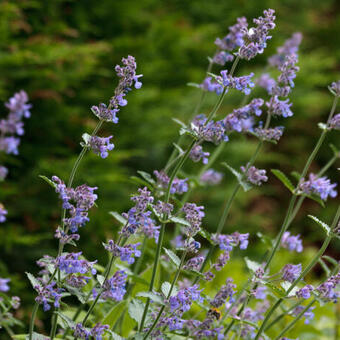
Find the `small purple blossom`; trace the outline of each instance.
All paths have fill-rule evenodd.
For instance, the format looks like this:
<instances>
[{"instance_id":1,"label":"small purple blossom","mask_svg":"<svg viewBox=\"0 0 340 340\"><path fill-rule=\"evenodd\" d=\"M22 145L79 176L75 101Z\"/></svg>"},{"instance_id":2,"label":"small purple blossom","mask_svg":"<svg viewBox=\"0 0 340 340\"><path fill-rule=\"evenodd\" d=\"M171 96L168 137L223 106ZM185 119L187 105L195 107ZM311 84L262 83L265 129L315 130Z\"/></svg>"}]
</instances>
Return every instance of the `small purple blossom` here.
<instances>
[{"instance_id":1,"label":"small purple blossom","mask_svg":"<svg viewBox=\"0 0 340 340\"><path fill-rule=\"evenodd\" d=\"M258 299L262 300L266 299L268 293L267 292L267 287L263 286L258 286L260 287L257 287L255 291L254 290L253 294L257 300Z\"/></svg>"},{"instance_id":2,"label":"small purple blossom","mask_svg":"<svg viewBox=\"0 0 340 340\"><path fill-rule=\"evenodd\" d=\"M0 204L0 223L2 223L6 221L6 216L8 212L7 211L1 203Z\"/></svg>"},{"instance_id":3,"label":"small purple blossom","mask_svg":"<svg viewBox=\"0 0 340 340\"><path fill-rule=\"evenodd\" d=\"M8 284L10 281L10 279L0 278L0 292L6 292L10 290L8 289L10 289Z\"/></svg>"},{"instance_id":4,"label":"small purple blossom","mask_svg":"<svg viewBox=\"0 0 340 340\"><path fill-rule=\"evenodd\" d=\"M206 91L210 92L214 92L218 95L220 95L223 91L223 86L215 81L216 80L212 80L212 77L206 77L203 82L204 83L200 84L200 88Z\"/></svg>"},{"instance_id":5,"label":"small purple blossom","mask_svg":"<svg viewBox=\"0 0 340 340\"><path fill-rule=\"evenodd\" d=\"M126 292L125 286L126 284L127 274L122 270L118 271L116 271L114 275L109 279L104 282L103 287L104 290L102 296L105 299L113 299L117 301L121 301L123 298Z\"/></svg>"},{"instance_id":6,"label":"small purple blossom","mask_svg":"<svg viewBox=\"0 0 340 340\"><path fill-rule=\"evenodd\" d=\"M172 313L175 309L183 313L189 310L193 301L203 302L203 298L200 294L202 290L198 290L198 285L194 285L194 286L186 288L180 289L176 296L172 296L170 297L169 302Z\"/></svg>"},{"instance_id":7,"label":"small purple blossom","mask_svg":"<svg viewBox=\"0 0 340 340\"><path fill-rule=\"evenodd\" d=\"M223 174L214 170L215 169L209 169L203 173L200 178L200 181L203 183L211 185L215 185L219 184L222 180L223 178Z\"/></svg>"},{"instance_id":8,"label":"small purple blossom","mask_svg":"<svg viewBox=\"0 0 340 340\"><path fill-rule=\"evenodd\" d=\"M109 240L107 245L104 245L105 249L109 251L116 257L120 257L121 261L125 261L129 264L131 264L135 262L135 257L140 257L141 255L141 251L136 247L139 247L141 243L139 242L135 244L130 244L122 246L115 244L113 240Z\"/></svg>"},{"instance_id":9,"label":"small purple blossom","mask_svg":"<svg viewBox=\"0 0 340 340\"><path fill-rule=\"evenodd\" d=\"M225 265L226 265L230 258L230 254L229 251L223 251L219 256L216 261L217 262L213 264L213 268L217 271L218 271L222 270Z\"/></svg>"},{"instance_id":10,"label":"small purple blossom","mask_svg":"<svg viewBox=\"0 0 340 340\"><path fill-rule=\"evenodd\" d=\"M311 293L314 289L314 287L310 285L307 285L303 287L296 292L296 296L300 298L309 299L311 297Z\"/></svg>"},{"instance_id":11,"label":"small purple blossom","mask_svg":"<svg viewBox=\"0 0 340 340\"><path fill-rule=\"evenodd\" d=\"M229 53L224 51L219 51L221 52L216 53L213 58L213 62L222 66L223 66L228 62L229 62L233 61L234 57L233 55Z\"/></svg>"},{"instance_id":12,"label":"small purple blossom","mask_svg":"<svg viewBox=\"0 0 340 340\"><path fill-rule=\"evenodd\" d=\"M266 182L268 179L268 177L266 175L266 170L262 169L258 169L254 166L247 167L241 166L241 170L245 175L247 180L251 183L258 186L262 185L262 182Z\"/></svg>"},{"instance_id":13,"label":"small purple blossom","mask_svg":"<svg viewBox=\"0 0 340 340\"><path fill-rule=\"evenodd\" d=\"M331 91L334 95L339 97L340 95L340 80L337 81L332 83L330 87L329 87Z\"/></svg>"},{"instance_id":14,"label":"small purple blossom","mask_svg":"<svg viewBox=\"0 0 340 340\"><path fill-rule=\"evenodd\" d=\"M282 270L282 279L289 282L294 282L299 276L301 274L302 268L301 264L296 265L290 264L288 264L284 266Z\"/></svg>"},{"instance_id":15,"label":"small purple blossom","mask_svg":"<svg viewBox=\"0 0 340 340\"><path fill-rule=\"evenodd\" d=\"M217 308L223 305L227 300L228 298L232 303L233 301L233 295L235 294L235 290L236 286L231 278L226 279L226 284L221 287L221 288L217 293L212 301L210 301L211 306Z\"/></svg>"},{"instance_id":16,"label":"small purple blossom","mask_svg":"<svg viewBox=\"0 0 340 340\"><path fill-rule=\"evenodd\" d=\"M292 103L289 103L289 99L283 100L279 100L277 96L272 96L274 97L271 97L269 102L266 102L266 104L269 109L269 113L270 113L274 116L278 116L286 118L289 117L293 116L293 112L289 109L292 105Z\"/></svg>"},{"instance_id":17,"label":"small purple blossom","mask_svg":"<svg viewBox=\"0 0 340 340\"><path fill-rule=\"evenodd\" d=\"M265 129L260 127L259 128L255 128L255 133L260 139L268 141L279 141L283 133L284 128L281 126L278 127Z\"/></svg>"},{"instance_id":18,"label":"small purple blossom","mask_svg":"<svg viewBox=\"0 0 340 340\"><path fill-rule=\"evenodd\" d=\"M188 185L187 183L188 179L183 179L175 178L171 186L170 191L171 194L175 194L175 193L179 194L183 194L183 193L188 191ZM164 171L159 171L155 170L154 173L157 179L158 184L162 189L167 190L168 184L169 186L170 179L166 174Z\"/></svg>"},{"instance_id":19,"label":"small purple blossom","mask_svg":"<svg viewBox=\"0 0 340 340\"><path fill-rule=\"evenodd\" d=\"M331 183L329 179L325 176L323 177L319 177L315 174L311 173L308 180L303 179L300 181L299 188L302 192L308 195L314 194L318 196L323 200L326 201L328 197L329 196L333 198L337 196L337 192L334 188L338 185L335 183Z\"/></svg>"},{"instance_id":20,"label":"small purple blossom","mask_svg":"<svg viewBox=\"0 0 340 340\"><path fill-rule=\"evenodd\" d=\"M329 278L323 283L319 285L316 289L319 293L322 298L329 301L337 302L340 293L334 289L340 284L340 275L339 273L336 275L332 276Z\"/></svg>"},{"instance_id":21,"label":"small purple blossom","mask_svg":"<svg viewBox=\"0 0 340 340\"><path fill-rule=\"evenodd\" d=\"M248 75L239 77L233 77L228 74L228 70L222 70L221 73L222 79L221 79L223 86L229 88L233 88L244 93L244 94L249 95L251 91L251 90L255 85L253 81L250 79L254 76L254 72Z\"/></svg>"},{"instance_id":22,"label":"small purple blossom","mask_svg":"<svg viewBox=\"0 0 340 340\"><path fill-rule=\"evenodd\" d=\"M104 160L108 155L108 151L109 151L113 150L114 146L114 144L110 143L110 138L111 140L112 136L108 137L102 137L92 136L89 141L89 145L93 152L101 156Z\"/></svg>"},{"instance_id":23,"label":"small purple blossom","mask_svg":"<svg viewBox=\"0 0 340 340\"><path fill-rule=\"evenodd\" d=\"M5 105L10 112L11 113L15 114L19 119L23 117L28 118L30 117L30 112L29 110L31 109L32 105L28 103L29 98L28 97L27 93L23 90L21 90L21 91L14 94Z\"/></svg>"},{"instance_id":24,"label":"small purple blossom","mask_svg":"<svg viewBox=\"0 0 340 340\"><path fill-rule=\"evenodd\" d=\"M119 123L118 122L118 118L116 115L119 110L120 109L111 109L111 107L107 107L107 105L103 103L101 103L97 106L93 106L91 107L91 111L99 118L103 120L111 122L115 124Z\"/></svg>"},{"instance_id":25,"label":"small purple blossom","mask_svg":"<svg viewBox=\"0 0 340 340\"><path fill-rule=\"evenodd\" d=\"M303 315L305 318L305 324L310 324L310 323L314 317L314 313L311 311L316 307L311 307L306 310ZM297 306L292 312L292 314L295 318L296 317L306 308L304 306L300 305L301 306Z\"/></svg>"},{"instance_id":26,"label":"small purple blossom","mask_svg":"<svg viewBox=\"0 0 340 340\"><path fill-rule=\"evenodd\" d=\"M160 201L159 200L155 206L154 204L154 208L155 210L160 216L164 215L169 216L173 210L173 205L171 203L167 203Z\"/></svg>"},{"instance_id":27,"label":"small purple blossom","mask_svg":"<svg viewBox=\"0 0 340 340\"><path fill-rule=\"evenodd\" d=\"M268 94L272 94L272 91L276 84L276 82L273 78L272 79L268 73L263 73L257 80L257 84L261 87L265 89L268 93Z\"/></svg>"},{"instance_id":28,"label":"small purple blossom","mask_svg":"<svg viewBox=\"0 0 340 340\"><path fill-rule=\"evenodd\" d=\"M3 151L8 154L18 155L18 147L20 143L20 139L12 136L8 136L10 137L6 137L0 138L0 151Z\"/></svg>"},{"instance_id":29,"label":"small purple blossom","mask_svg":"<svg viewBox=\"0 0 340 340\"><path fill-rule=\"evenodd\" d=\"M183 267L183 269L188 270L194 270L198 271L200 268L204 260L204 257L202 256L196 256L198 257L194 257L188 260L186 264Z\"/></svg>"},{"instance_id":30,"label":"small purple blossom","mask_svg":"<svg viewBox=\"0 0 340 340\"><path fill-rule=\"evenodd\" d=\"M209 152L204 152L202 146L200 145L195 145L190 152L190 156L189 154L190 159L194 161L194 162L198 162L202 159L203 164L207 164L208 162L208 158L210 154Z\"/></svg>"},{"instance_id":31,"label":"small purple blossom","mask_svg":"<svg viewBox=\"0 0 340 340\"><path fill-rule=\"evenodd\" d=\"M56 264L59 268L61 270L68 274L72 274L77 273L84 274L90 271L94 275L96 274L96 270L92 267L97 261L90 262L84 259L79 259L80 255L81 257L81 252L77 252L79 253L69 253L65 255L59 256L56 260Z\"/></svg>"},{"instance_id":32,"label":"small purple blossom","mask_svg":"<svg viewBox=\"0 0 340 340\"><path fill-rule=\"evenodd\" d=\"M296 236L290 234L290 232L285 232L283 235L281 242L281 246L284 248L288 249L290 251L302 252L303 248L302 241L300 238L300 235L296 235Z\"/></svg>"},{"instance_id":33,"label":"small purple blossom","mask_svg":"<svg viewBox=\"0 0 340 340\"><path fill-rule=\"evenodd\" d=\"M191 237L195 236L200 229L200 227L202 220L205 215L205 214L202 210L205 208L202 206L197 206L196 204L192 203L185 203L182 209L182 210L185 214L185 219L190 223L191 227L187 227L186 232L187 236Z\"/></svg>"},{"instance_id":34,"label":"small purple blossom","mask_svg":"<svg viewBox=\"0 0 340 340\"><path fill-rule=\"evenodd\" d=\"M51 283L43 287L44 286L38 285L33 288L38 292L38 296L35 299L36 302L43 305L43 310L46 311L50 310L51 306L50 305L50 300L54 300L54 307L59 308L60 306L61 293L64 291L62 288L59 288L55 287L56 283L57 282L53 281Z\"/></svg>"},{"instance_id":35,"label":"small purple blossom","mask_svg":"<svg viewBox=\"0 0 340 340\"><path fill-rule=\"evenodd\" d=\"M329 124L329 128L331 129L340 130L340 113L336 114L330 121Z\"/></svg>"},{"instance_id":36,"label":"small purple blossom","mask_svg":"<svg viewBox=\"0 0 340 340\"><path fill-rule=\"evenodd\" d=\"M6 177L8 173L8 169L5 167L0 165L0 181L3 181Z\"/></svg>"}]
</instances>

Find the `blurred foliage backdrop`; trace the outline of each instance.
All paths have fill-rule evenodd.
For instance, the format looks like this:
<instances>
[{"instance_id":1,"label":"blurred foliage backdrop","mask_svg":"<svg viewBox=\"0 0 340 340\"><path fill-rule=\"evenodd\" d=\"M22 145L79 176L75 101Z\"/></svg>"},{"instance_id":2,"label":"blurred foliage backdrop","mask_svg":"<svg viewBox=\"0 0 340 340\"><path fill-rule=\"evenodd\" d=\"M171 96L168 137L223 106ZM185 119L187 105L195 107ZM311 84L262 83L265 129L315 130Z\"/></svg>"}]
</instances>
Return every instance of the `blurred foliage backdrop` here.
<instances>
[{"instance_id":1,"label":"blurred foliage backdrop","mask_svg":"<svg viewBox=\"0 0 340 340\"><path fill-rule=\"evenodd\" d=\"M12 292L21 296L28 315L33 296L27 290L28 284L24 274L25 269L36 273L35 261L45 253L56 253L56 245L53 233L59 221L60 203L52 189L38 178L39 174L50 176L54 174L66 179L78 152L82 133L91 131L96 121L89 108L111 97L116 83L113 66L129 53L137 58L138 73L143 73L143 88L130 94L128 106L120 111L119 125L104 125L103 134L113 134L116 148L105 161L93 154L88 154L76 179L76 184L86 183L99 187L98 208L91 213L91 222L83 229L80 244L89 259L106 257L101 242L116 232L117 225L108 214L109 210L124 211L130 206L129 195L136 190L136 184L129 179L139 169L150 172L163 167L172 149L172 143L177 139L178 127L170 118L175 117L185 121L191 116L200 92L196 89L186 86L188 82L202 82L207 64L207 56L214 54L214 39L226 35L228 26L234 23L237 17L243 15L250 19L260 15L265 8L274 8L277 14L277 27L265 53L249 63L241 62L237 72L259 71L265 66L267 57L294 32L299 31L303 33L299 64L301 68L292 97L295 116L282 122L286 127L285 135L278 145L267 145L257 164L267 169L278 168L287 173L293 170L301 170L320 132L316 123L326 119L332 100L326 85L339 78L340 70L340 3L335 0L284 0L237 1L233 0L206 1L160 0L91 1L87 0L1 0L0 8L0 102L4 102L17 90L26 89L34 106L31 118L25 122L26 132L22 140L19 157L5 157L2 161L11 169L7 182L1 183L0 198L9 211L8 221L0 226L1 276L12 278ZM238 195L229 219L227 230L256 231L273 235L280 226L290 193L271 175L269 184L258 190ZM324 210L314 202L306 200L302 210L291 227L304 235L304 242L311 247L319 246L322 233L305 217L307 212L329 222L335 210L336 200L330 201ZM221 212L223 201L229 194L235 180L227 173L222 185L213 189L199 188L192 199L207 205L206 225L213 230ZM236 168L245 163L253 152L255 141L237 136L226 148L221 158ZM328 145L331 141L340 148L338 134L331 134L311 168L316 172L333 155ZM238 94L230 94L219 112L225 115L242 101ZM327 173L333 181L338 181L338 163ZM208 111L215 99L213 94L207 97L202 112ZM335 253L339 244L334 244L328 253ZM217 169L224 171L222 167L217 163Z\"/></svg>"}]
</instances>

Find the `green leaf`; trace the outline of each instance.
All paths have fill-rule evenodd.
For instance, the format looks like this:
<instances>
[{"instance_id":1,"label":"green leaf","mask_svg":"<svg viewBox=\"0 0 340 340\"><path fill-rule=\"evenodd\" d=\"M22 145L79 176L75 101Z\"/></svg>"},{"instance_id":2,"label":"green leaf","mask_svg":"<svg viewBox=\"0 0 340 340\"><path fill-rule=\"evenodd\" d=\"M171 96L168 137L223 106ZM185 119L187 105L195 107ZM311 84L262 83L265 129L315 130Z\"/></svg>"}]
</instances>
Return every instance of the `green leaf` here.
<instances>
[{"instance_id":1,"label":"green leaf","mask_svg":"<svg viewBox=\"0 0 340 340\"><path fill-rule=\"evenodd\" d=\"M33 289L35 286L39 286L40 288L41 284L31 273L27 272L25 272L29 280L32 285Z\"/></svg>"},{"instance_id":2,"label":"green leaf","mask_svg":"<svg viewBox=\"0 0 340 340\"><path fill-rule=\"evenodd\" d=\"M62 320L66 323L67 327L68 327L72 329L76 325L74 321L69 318L69 317L65 315L60 312L54 312L59 315Z\"/></svg>"},{"instance_id":3,"label":"green leaf","mask_svg":"<svg viewBox=\"0 0 340 340\"><path fill-rule=\"evenodd\" d=\"M176 223L190 227L191 227L191 224L183 218L172 216L169 220L175 223Z\"/></svg>"},{"instance_id":4,"label":"green leaf","mask_svg":"<svg viewBox=\"0 0 340 340\"><path fill-rule=\"evenodd\" d=\"M200 88L200 84L190 82L185 85L192 87L199 88Z\"/></svg>"},{"instance_id":5,"label":"green leaf","mask_svg":"<svg viewBox=\"0 0 340 340\"><path fill-rule=\"evenodd\" d=\"M136 294L137 295L135 296L148 298L155 302L163 305L164 303L162 297L152 292L140 292Z\"/></svg>"},{"instance_id":6,"label":"green leaf","mask_svg":"<svg viewBox=\"0 0 340 340\"><path fill-rule=\"evenodd\" d=\"M312 215L308 215L308 217L317 223L326 233L328 236L331 232L330 227L325 223L320 220L316 217Z\"/></svg>"},{"instance_id":7,"label":"green leaf","mask_svg":"<svg viewBox=\"0 0 340 340\"><path fill-rule=\"evenodd\" d=\"M252 272L255 273L258 269L262 267L262 265L260 263L253 261L246 257L244 258L248 269Z\"/></svg>"},{"instance_id":8,"label":"green leaf","mask_svg":"<svg viewBox=\"0 0 340 340\"><path fill-rule=\"evenodd\" d=\"M285 290L286 293L290 287L293 284L287 281L285 281L281 283L281 287ZM295 287L289 292L288 297L296 296L295 295L295 293L300 289L297 287Z\"/></svg>"},{"instance_id":9,"label":"green leaf","mask_svg":"<svg viewBox=\"0 0 340 340\"><path fill-rule=\"evenodd\" d=\"M45 181L51 186L55 189L56 187L56 183L55 183L51 180L45 176L41 175L38 176Z\"/></svg>"},{"instance_id":10,"label":"green leaf","mask_svg":"<svg viewBox=\"0 0 340 340\"><path fill-rule=\"evenodd\" d=\"M108 312L104 317L102 323L104 324L108 324L110 327L111 328L113 327L117 320L121 315L121 313L120 312L125 309L125 306L127 302L126 300L123 300L114 305ZM142 302L138 300L137 301L142 304Z\"/></svg>"},{"instance_id":11,"label":"green leaf","mask_svg":"<svg viewBox=\"0 0 340 340\"><path fill-rule=\"evenodd\" d=\"M178 267L180 266L180 262L181 262L179 258L175 253L170 250L166 248L164 248L165 251L168 256L174 264Z\"/></svg>"},{"instance_id":12,"label":"green leaf","mask_svg":"<svg viewBox=\"0 0 340 340\"><path fill-rule=\"evenodd\" d=\"M105 278L103 275L99 275L98 273L97 278L97 280L101 286L103 285Z\"/></svg>"},{"instance_id":13,"label":"green leaf","mask_svg":"<svg viewBox=\"0 0 340 340\"><path fill-rule=\"evenodd\" d=\"M108 213L112 216L119 222L123 225L125 225L127 222L128 221L117 212L112 211Z\"/></svg>"},{"instance_id":14,"label":"green leaf","mask_svg":"<svg viewBox=\"0 0 340 340\"><path fill-rule=\"evenodd\" d=\"M298 181L300 180L301 174L296 171L292 171L290 174Z\"/></svg>"},{"instance_id":15,"label":"green leaf","mask_svg":"<svg viewBox=\"0 0 340 340\"><path fill-rule=\"evenodd\" d=\"M249 191L253 186L249 183L243 179L243 174L242 174L230 166L225 162L223 162L222 165L226 167L236 178L238 182L242 187L245 192Z\"/></svg>"},{"instance_id":16,"label":"green leaf","mask_svg":"<svg viewBox=\"0 0 340 340\"><path fill-rule=\"evenodd\" d=\"M293 185L289 179L284 173L277 169L271 169L271 172L287 187L293 194L295 189Z\"/></svg>"},{"instance_id":17,"label":"green leaf","mask_svg":"<svg viewBox=\"0 0 340 340\"><path fill-rule=\"evenodd\" d=\"M172 120L178 124L183 128L187 128L187 125L178 119L176 118L172 118Z\"/></svg>"},{"instance_id":18,"label":"green leaf","mask_svg":"<svg viewBox=\"0 0 340 340\"><path fill-rule=\"evenodd\" d=\"M143 315L145 304L141 301L137 299L132 299L128 306L128 312L131 318L135 320L139 326Z\"/></svg>"},{"instance_id":19,"label":"green leaf","mask_svg":"<svg viewBox=\"0 0 340 340\"><path fill-rule=\"evenodd\" d=\"M145 180L149 183L153 185L155 184L155 181L149 173L143 171L139 171L138 169L137 173Z\"/></svg>"},{"instance_id":20,"label":"green leaf","mask_svg":"<svg viewBox=\"0 0 340 340\"><path fill-rule=\"evenodd\" d=\"M161 289L161 290L165 297L168 297L169 291L170 293L171 285L169 282L166 281L162 284Z\"/></svg>"},{"instance_id":21,"label":"green leaf","mask_svg":"<svg viewBox=\"0 0 340 340\"><path fill-rule=\"evenodd\" d=\"M178 145L179 144L173 143L174 146L178 151L180 155L183 154L184 154L184 150Z\"/></svg>"},{"instance_id":22,"label":"green leaf","mask_svg":"<svg viewBox=\"0 0 340 340\"><path fill-rule=\"evenodd\" d=\"M325 207L324 201L318 196L314 194L311 195L303 194L307 197L315 201L321 205L323 207Z\"/></svg>"},{"instance_id":23,"label":"green leaf","mask_svg":"<svg viewBox=\"0 0 340 340\"><path fill-rule=\"evenodd\" d=\"M334 156L338 157L340 156L340 152L334 144L330 143L329 145L334 154Z\"/></svg>"},{"instance_id":24,"label":"green leaf","mask_svg":"<svg viewBox=\"0 0 340 340\"><path fill-rule=\"evenodd\" d=\"M207 231L202 228L201 228L199 232L197 233L200 235L212 244L214 245L216 244L212 241L211 234Z\"/></svg>"},{"instance_id":25,"label":"green leaf","mask_svg":"<svg viewBox=\"0 0 340 340\"><path fill-rule=\"evenodd\" d=\"M140 178L141 177L134 176L130 176L130 178L131 182L132 182L138 185L139 187L140 185L148 187L148 189L152 191L153 189L152 185L151 185L146 181Z\"/></svg>"}]
</instances>

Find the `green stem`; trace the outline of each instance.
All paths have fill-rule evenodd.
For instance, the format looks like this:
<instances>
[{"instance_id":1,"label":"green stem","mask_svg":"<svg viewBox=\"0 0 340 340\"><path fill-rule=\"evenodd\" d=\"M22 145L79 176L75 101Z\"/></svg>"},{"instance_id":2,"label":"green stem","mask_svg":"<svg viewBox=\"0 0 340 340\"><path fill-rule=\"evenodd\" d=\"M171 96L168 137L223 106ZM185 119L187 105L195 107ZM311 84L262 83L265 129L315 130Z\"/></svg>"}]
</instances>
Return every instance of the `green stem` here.
<instances>
[{"instance_id":1,"label":"green stem","mask_svg":"<svg viewBox=\"0 0 340 340\"><path fill-rule=\"evenodd\" d=\"M50 335L50 339L53 340L55 337L57 329L57 320L58 314L54 313L56 314L53 315L53 321L51 330ZM55 308L55 312L59 309L57 308Z\"/></svg>"},{"instance_id":2,"label":"green stem","mask_svg":"<svg viewBox=\"0 0 340 340\"><path fill-rule=\"evenodd\" d=\"M296 317L294 317L293 321L288 324L280 333L275 339L276 340L277 340L281 339L283 335L287 332L303 317L305 312L316 302L316 299L313 299Z\"/></svg>"},{"instance_id":3,"label":"green stem","mask_svg":"<svg viewBox=\"0 0 340 340\"><path fill-rule=\"evenodd\" d=\"M187 252L188 251L184 251L182 255L180 264L176 272L175 276L173 280L169 291L167 295L166 299L169 299L172 293L174 287L180 274L182 267L184 263ZM163 305L160 310L158 314L153 323L144 337L143 340L146 340L153 330L157 324L165 308L165 305Z\"/></svg>"}]
</instances>

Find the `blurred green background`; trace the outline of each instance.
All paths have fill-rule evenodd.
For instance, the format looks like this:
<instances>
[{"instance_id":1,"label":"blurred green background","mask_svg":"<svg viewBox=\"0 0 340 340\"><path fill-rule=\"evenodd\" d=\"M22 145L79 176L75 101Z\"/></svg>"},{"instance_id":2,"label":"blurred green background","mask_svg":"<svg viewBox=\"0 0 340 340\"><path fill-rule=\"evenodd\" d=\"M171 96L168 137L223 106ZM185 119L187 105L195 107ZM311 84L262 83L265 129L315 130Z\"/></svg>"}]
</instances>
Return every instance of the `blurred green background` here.
<instances>
[{"instance_id":1,"label":"blurred green background","mask_svg":"<svg viewBox=\"0 0 340 340\"><path fill-rule=\"evenodd\" d=\"M340 3L335 0L236 1L130 0L121 1L33 0L1 0L0 6L0 100L3 104L14 92L25 88L33 102L32 117L25 121L25 132L18 157L1 155L1 162L10 168L9 178L1 184L0 198L9 212L8 221L0 226L0 269L2 277L12 277L13 292L22 297L26 317L33 297L27 289L28 284L23 271L37 272L35 261L46 253L52 254L57 251L53 233L59 222L60 206L56 194L37 175L42 174L48 176L57 175L65 180L79 151L82 133L91 131L97 121L89 107L110 99L117 81L113 68L123 56L130 54L136 57L139 73L144 74L142 89L128 94L129 105L120 111L118 125L106 124L102 131L103 135L114 135L115 149L105 161L93 154L88 154L76 178L75 184L87 183L98 187L98 207L91 212L91 221L81 232L80 246L89 259L105 259L106 254L100 243L115 234L118 225L108 214L109 210L124 211L130 207L129 195L138 188L129 178L139 170L150 172L163 167L178 136L178 127L172 120L172 116L185 121L192 115L195 104L199 97L199 90L186 86L188 82L201 82L204 77L208 57L215 53L214 39L225 35L238 16L246 16L249 20L260 15L265 8L276 9L277 24L266 52L250 62L241 62L237 70L238 74L260 71L266 64L267 59L294 31L302 32L304 37L299 55L300 70L292 97L294 117L278 123L286 125L286 132L278 145L266 145L257 164L266 169L279 168L286 173L301 170L320 132L316 124L326 119L333 98L326 87L340 76ZM228 222L228 231L259 231L272 236L280 227L290 193L271 174L269 183L260 189L238 195ZM307 212L317 216L326 222L330 222L337 204L336 200L329 201L325 210L315 202L306 200L292 227L293 231L303 234L304 244L315 248L322 240L322 233L306 216ZM222 209L222 203L230 193L235 179L227 172L223 184L213 188L198 188L191 199L204 204L208 212L205 221L206 228L214 230ZM220 157L236 168L247 162L255 147L256 140L234 136ZM331 133L311 169L316 172L333 156L328 143L333 143L340 149L339 133ZM220 110L221 116L231 112L242 100L239 94L231 93ZM212 94L206 98L202 112L207 112L217 98ZM337 162L328 174L333 181L338 181ZM198 171L199 164L185 166L185 172ZM327 253L336 256L338 245L335 241ZM249 255L254 257L260 248L254 247ZM225 171L218 160L215 169ZM8 114L3 107L1 117Z\"/></svg>"}]
</instances>

